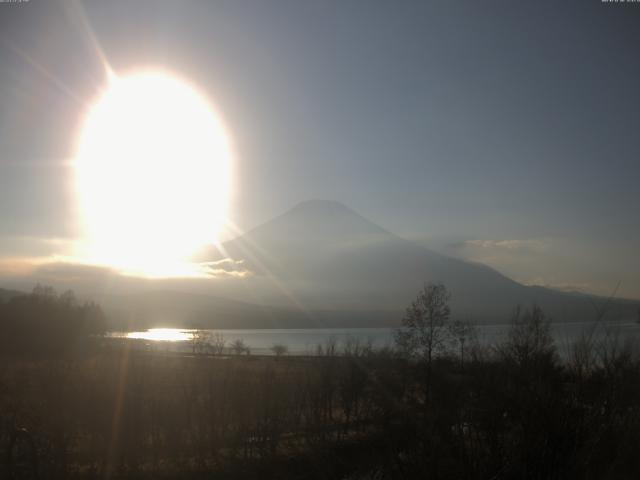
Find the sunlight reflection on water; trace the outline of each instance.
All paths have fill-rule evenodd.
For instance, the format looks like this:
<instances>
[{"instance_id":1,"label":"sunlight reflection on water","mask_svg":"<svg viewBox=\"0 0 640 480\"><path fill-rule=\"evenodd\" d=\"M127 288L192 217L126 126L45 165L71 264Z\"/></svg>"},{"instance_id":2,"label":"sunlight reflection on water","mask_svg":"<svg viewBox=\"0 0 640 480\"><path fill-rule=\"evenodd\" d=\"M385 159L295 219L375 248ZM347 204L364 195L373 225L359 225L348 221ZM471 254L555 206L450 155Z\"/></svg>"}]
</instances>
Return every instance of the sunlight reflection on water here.
<instances>
[{"instance_id":1,"label":"sunlight reflection on water","mask_svg":"<svg viewBox=\"0 0 640 480\"><path fill-rule=\"evenodd\" d=\"M193 330L189 330L170 328L155 328L144 331L130 332L126 334L126 338L147 340L154 341L164 341L173 342L188 341L193 338Z\"/></svg>"},{"instance_id":2,"label":"sunlight reflection on water","mask_svg":"<svg viewBox=\"0 0 640 480\"><path fill-rule=\"evenodd\" d=\"M273 345L285 345L291 355L314 355L318 345L325 345L333 341L340 350L347 341L357 339L364 345L370 344L376 348L393 347L395 328L327 328L325 329L235 329L203 330L210 335L219 335L224 342L226 352L230 351L234 342L240 340L250 348L253 354L271 355ZM551 325L553 338L561 356L568 356L571 345L581 338L582 334L591 334L595 342L606 338L613 339L618 337L622 340L635 339L640 343L640 323L626 321L609 322L605 325L597 325L592 322L556 323ZM176 351L190 351L192 347L189 343L197 330L181 328L154 328L145 331L127 332L113 332L109 336L116 338L125 338L145 341L150 348L160 347ZM476 339L481 346L490 347L508 338L509 324L477 325Z\"/></svg>"}]
</instances>

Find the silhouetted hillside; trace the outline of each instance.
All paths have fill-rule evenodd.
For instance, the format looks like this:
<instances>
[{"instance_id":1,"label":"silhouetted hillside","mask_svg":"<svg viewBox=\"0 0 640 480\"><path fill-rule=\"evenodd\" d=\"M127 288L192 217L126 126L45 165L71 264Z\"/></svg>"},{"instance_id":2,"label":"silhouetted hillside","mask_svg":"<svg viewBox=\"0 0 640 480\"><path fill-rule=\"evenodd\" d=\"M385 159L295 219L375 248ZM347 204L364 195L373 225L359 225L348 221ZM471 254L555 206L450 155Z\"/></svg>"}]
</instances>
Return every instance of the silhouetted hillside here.
<instances>
[{"instance_id":1,"label":"silhouetted hillside","mask_svg":"<svg viewBox=\"0 0 640 480\"><path fill-rule=\"evenodd\" d=\"M79 303L73 292L69 291L59 295L52 288L37 285L31 294L16 295L0 305L0 354L65 354L85 349L90 336L103 334L106 326L104 315L100 307L94 303Z\"/></svg>"},{"instance_id":2,"label":"silhouetted hillside","mask_svg":"<svg viewBox=\"0 0 640 480\"><path fill-rule=\"evenodd\" d=\"M5 302L13 298L21 295L25 295L25 293L19 291L0 288L0 303Z\"/></svg>"}]
</instances>

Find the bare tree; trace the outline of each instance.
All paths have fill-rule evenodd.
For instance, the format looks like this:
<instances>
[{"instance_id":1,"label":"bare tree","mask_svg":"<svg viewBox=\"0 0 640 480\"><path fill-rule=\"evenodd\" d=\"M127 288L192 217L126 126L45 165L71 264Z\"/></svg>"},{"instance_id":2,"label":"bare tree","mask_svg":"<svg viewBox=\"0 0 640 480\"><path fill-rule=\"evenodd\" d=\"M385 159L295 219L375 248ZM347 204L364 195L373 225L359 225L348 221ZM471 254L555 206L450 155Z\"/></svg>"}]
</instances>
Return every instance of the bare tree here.
<instances>
[{"instance_id":1,"label":"bare tree","mask_svg":"<svg viewBox=\"0 0 640 480\"><path fill-rule=\"evenodd\" d=\"M455 345L459 347L461 367L464 368L464 364L465 346L471 341L475 341L477 334L475 326L466 321L456 320L449 324L447 328L452 341Z\"/></svg>"},{"instance_id":2,"label":"bare tree","mask_svg":"<svg viewBox=\"0 0 640 480\"><path fill-rule=\"evenodd\" d=\"M192 335L191 339L192 353L205 353L210 346L211 334L208 330L196 330Z\"/></svg>"},{"instance_id":3,"label":"bare tree","mask_svg":"<svg viewBox=\"0 0 640 480\"><path fill-rule=\"evenodd\" d=\"M232 350L234 354L239 355L245 354L249 355L250 353L250 349L246 344L243 339L236 339L231 345L231 350Z\"/></svg>"},{"instance_id":4,"label":"bare tree","mask_svg":"<svg viewBox=\"0 0 640 480\"><path fill-rule=\"evenodd\" d=\"M215 355L223 355L226 344L226 341L222 333L218 332L212 335L210 343L212 353Z\"/></svg>"},{"instance_id":5,"label":"bare tree","mask_svg":"<svg viewBox=\"0 0 640 480\"><path fill-rule=\"evenodd\" d=\"M348 357L361 357L371 355L374 350L373 342L371 338L369 338L364 342L357 337L347 336L343 343L343 347L342 352L343 356Z\"/></svg>"},{"instance_id":6,"label":"bare tree","mask_svg":"<svg viewBox=\"0 0 640 480\"><path fill-rule=\"evenodd\" d=\"M533 305L530 309L524 310L520 307L516 308L512 317L511 326L506 343L501 347L500 352L505 358L513 361L520 366L531 366L542 361L554 361L556 354L556 349L551 332L550 321L539 306Z\"/></svg>"},{"instance_id":7,"label":"bare tree","mask_svg":"<svg viewBox=\"0 0 640 480\"><path fill-rule=\"evenodd\" d=\"M60 295L59 299L62 304L69 307L75 307L77 304L77 302L75 294L72 290L68 290L66 291Z\"/></svg>"},{"instance_id":8,"label":"bare tree","mask_svg":"<svg viewBox=\"0 0 640 480\"><path fill-rule=\"evenodd\" d=\"M618 282L609 297L599 303L589 297L590 302L595 314L593 322L583 330L580 337L574 343L569 346L569 363L570 367L580 378L593 372L598 363L598 356L602 361L602 352L606 352L610 350L611 344L603 349L603 343L611 339L605 324L604 320L620 286L620 282ZM638 313L638 323L640 323L640 307ZM604 339L598 340L600 334L604 335Z\"/></svg>"},{"instance_id":9,"label":"bare tree","mask_svg":"<svg viewBox=\"0 0 640 480\"><path fill-rule=\"evenodd\" d=\"M271 348L272 353L277 357L280 357L285 355L288 353L288 349L287 345L281 344L274 344Z\"/></svg>"},{"instance_id":10,"label":"bare tree","mask_svg":"<svg viewBox=\"0 0 640 480\"><path fill-rule=\"evenodd\" d=\"M52 299L57 297L56 291L53 287L45 285L39 283L33 288L32 295L37 298L44 299Z\"/></svg>"},{"instance_id":11,"label":"bare tree","mask_svg":"<svg viewBox=\"0 0 640 480\"><path fill-rule=\"evenodd\" d=\"M338 344L337 340L335 336L331 336L326 339L324 344L320 343L316 345L316 356L334 357L338 355Z\"/></svg>"},{"instance_id":12,"label":"bare tree","mask_svg":"<svg viewBox=\"0 0 640 480\"><path fill-rule=\"evenodd\" d=\"M450 294L444 285L428 283L423 288L408 308L402 322L402 327L395 332L395 343L406 355L420 359L430 368L434 355L445 349L448 332L446 327L450 314L450 308L448 304L450 298Z\"/></svg>"}]
</instances>

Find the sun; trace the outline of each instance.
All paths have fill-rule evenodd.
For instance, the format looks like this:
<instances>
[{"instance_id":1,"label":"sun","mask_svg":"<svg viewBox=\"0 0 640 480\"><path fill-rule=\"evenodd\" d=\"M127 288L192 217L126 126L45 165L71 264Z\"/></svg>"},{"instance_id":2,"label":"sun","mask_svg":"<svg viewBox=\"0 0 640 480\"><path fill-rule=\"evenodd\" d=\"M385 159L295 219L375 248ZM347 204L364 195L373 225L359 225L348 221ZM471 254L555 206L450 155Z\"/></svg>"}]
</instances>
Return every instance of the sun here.
<instances>
[{"instance_id":1,"label":"sun","mask_svg":"<svg viewBox=\"0 0 640 480\"><path fill-rule=\"evenodd\" d=\"M226 218L231 182L231 153L228 137L221 121L205 98L186 82L165 73L146 72L128 76L111 78L108 87L97 99L89 110L80 133L75 162L76 186L85 239L85 255L93 262L111 266L128 273L147 276L181 276L193 273L189 258L199 247L215 242Z\"/></svg>"}]
</instances>

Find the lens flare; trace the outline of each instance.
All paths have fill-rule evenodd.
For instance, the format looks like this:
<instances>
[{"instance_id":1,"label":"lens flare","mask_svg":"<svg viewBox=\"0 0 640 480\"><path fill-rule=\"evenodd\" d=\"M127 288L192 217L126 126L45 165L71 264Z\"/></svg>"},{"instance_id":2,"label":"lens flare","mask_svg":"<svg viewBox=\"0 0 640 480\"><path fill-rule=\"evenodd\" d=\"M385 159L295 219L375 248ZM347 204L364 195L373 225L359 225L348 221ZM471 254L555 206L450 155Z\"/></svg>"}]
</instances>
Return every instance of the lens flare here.
<instances>
[{"instance_id":1,"label":"lens flare","mask_svg":"<svg viewBox=\"0 0 640 480\"><path fill-rule=\"evenodd\" d=\"M164 73L153 72L111 78L109 85L89 110L80 135L75 164L77 194L85 232L85 256L93 262L114 267L131 274L154 277L191 276L199 270L188 261L193 252L204 245L214 243L225 222L231 183L231 152L228 137L220 119L204 98L188 84Z\"/></svg>"}]
</instances>

